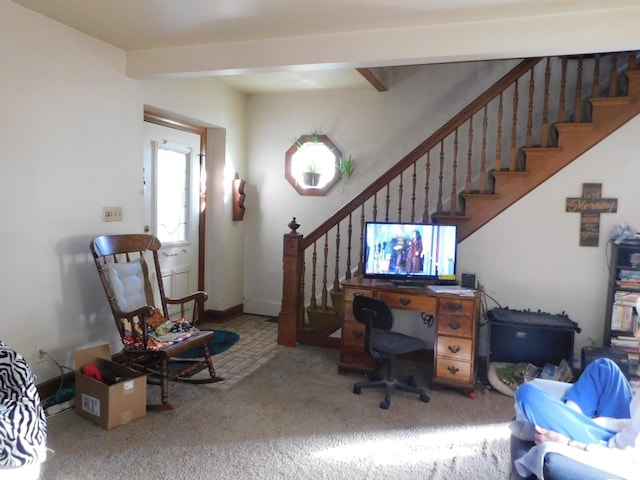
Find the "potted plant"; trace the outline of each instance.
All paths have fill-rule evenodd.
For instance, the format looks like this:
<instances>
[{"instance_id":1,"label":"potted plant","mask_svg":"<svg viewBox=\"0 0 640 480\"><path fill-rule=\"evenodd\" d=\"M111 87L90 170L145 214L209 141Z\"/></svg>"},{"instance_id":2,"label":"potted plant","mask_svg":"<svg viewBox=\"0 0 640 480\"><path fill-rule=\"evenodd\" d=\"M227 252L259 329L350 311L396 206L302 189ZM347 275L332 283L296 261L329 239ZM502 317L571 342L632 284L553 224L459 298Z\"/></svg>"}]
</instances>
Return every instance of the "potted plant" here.
<instances>
[{"instance_id":1,"label":"potted plant","mask_svg":"<svg viewBox=\"0 0 640 480\"><path fill-rule=\"evenodd\" d=\"M305 172L303 172L303 179L305 184L309 186L317 186L319 182L320 177L320 173L316 164L314 160L312 159L307 166Z\"/></svg>"},{"instance_id":2,"label":"potted plant","mask_svg":"<svg viewBox=\"0 0 640 480\"><path fill-rule=\"evenodd\" d=\"M339 160L339 167L341 174L345 176L347 181L349 180L356 166L356 160L350 155L347 157L341 156Z\"/></svg>"}]
</instances>

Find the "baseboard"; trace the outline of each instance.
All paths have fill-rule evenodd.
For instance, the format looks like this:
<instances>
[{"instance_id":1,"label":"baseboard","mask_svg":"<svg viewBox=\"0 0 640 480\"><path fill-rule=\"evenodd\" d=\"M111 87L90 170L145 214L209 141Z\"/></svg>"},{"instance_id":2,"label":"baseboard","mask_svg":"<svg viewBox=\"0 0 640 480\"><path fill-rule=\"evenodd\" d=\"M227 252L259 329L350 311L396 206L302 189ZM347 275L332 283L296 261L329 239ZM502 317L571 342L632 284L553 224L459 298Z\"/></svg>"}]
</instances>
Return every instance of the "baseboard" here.
<instances>
[{"instance_id":1,"label":"baseboard","mask_svg":"<svg viewBox=\"0 0 640 480\"><path fill-rule=\"evenodd\" d=\"M244 313L243 305L239 304L223 311L215 310L205 310L204 315L202 320L206 322L214 322L223 323L229 321L234 318Z\"/></svg>"}]
</instances>

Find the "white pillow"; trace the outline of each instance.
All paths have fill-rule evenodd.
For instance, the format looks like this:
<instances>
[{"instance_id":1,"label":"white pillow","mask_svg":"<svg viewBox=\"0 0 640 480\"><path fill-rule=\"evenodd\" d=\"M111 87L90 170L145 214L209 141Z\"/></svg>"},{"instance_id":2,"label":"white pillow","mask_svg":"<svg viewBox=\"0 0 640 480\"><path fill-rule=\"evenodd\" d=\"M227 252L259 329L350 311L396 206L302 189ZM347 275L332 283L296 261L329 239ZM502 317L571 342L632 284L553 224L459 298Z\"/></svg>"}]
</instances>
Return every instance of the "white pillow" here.
<instances>
[{"instance_id":1,"label":"white pillow","mask_svg":"<svg viewBox=\"0 0 640 480\"><path fill-rule=\"evenodd\" d=\"M118 307L122 312L129 312L147 305L147 303L144 286L144 279L141 261L135 261L124 263L110 263L107 265L109 282L115 296Z\"/></svg>"}]
</instances>

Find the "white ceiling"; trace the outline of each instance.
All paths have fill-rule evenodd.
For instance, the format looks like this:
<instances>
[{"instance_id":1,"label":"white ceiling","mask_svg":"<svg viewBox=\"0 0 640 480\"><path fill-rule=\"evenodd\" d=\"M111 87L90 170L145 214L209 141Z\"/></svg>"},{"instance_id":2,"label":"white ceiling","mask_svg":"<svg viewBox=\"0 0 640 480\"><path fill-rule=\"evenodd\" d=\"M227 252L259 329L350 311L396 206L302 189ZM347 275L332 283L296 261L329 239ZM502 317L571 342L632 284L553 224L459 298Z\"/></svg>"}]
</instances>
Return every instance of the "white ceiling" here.
<instances>
[{"instance_id":1,"label":"white ceiling","mask_svg":"<svg viewBox=\"0 0 640 480\"><path fill-rule=\"evenodd\" d=\"M179 51L194 52L194 48L224 48L227 44L232 49L250 48L260 42L273 45L294 44L296 39L327 38L356 32L395 31L428 27L438 28L452 24L461 25L551 15L578 15L589 12L637 7L638 0L502 0L168 0L12 0L16 3L139 57ZM263 68L247 76L245 68L220 70L224 80L250 93L254 92L308 88L329 88L365 85L366 81L352 68L344 65L332 65L329 61L323 67L287 69ZM318 65L322 64L322 52L310 51L308 57L318 56ZM386 58L385 65L393 65L393 58ZM383 50L386 45L372 45ZM208 74L217 74L213 68Z\"/></svg>"}]
</instances>

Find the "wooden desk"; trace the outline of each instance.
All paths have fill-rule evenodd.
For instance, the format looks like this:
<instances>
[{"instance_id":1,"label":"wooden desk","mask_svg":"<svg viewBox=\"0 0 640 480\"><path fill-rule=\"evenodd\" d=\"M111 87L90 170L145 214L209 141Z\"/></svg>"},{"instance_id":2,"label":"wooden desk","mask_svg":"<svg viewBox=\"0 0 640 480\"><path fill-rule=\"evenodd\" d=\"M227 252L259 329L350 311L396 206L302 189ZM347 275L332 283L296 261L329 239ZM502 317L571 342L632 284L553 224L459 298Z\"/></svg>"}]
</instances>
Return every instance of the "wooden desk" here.
<instances>
[{"instance_id":1,"label":"wooden desk","mask_svg":"<svg viewBox=\"0 0 640 480\"><path fill-rule=\"evenodd\" d=\"M426 288L418 288L396 287L389 282L355 277L343 283L344 293L344 316L342 329L340 359L338 369L340 373L349 370L371 371L374 366L374 360L364 349L364 333L365 327L354 318L352 302L355 295L365 295L386 301L392 309L400 309L426 313L435 316L434 361L432 387L445 386L460 389L473 397L477 370L477 344L480 304L480 296L478 292L473 296L462 296L454 294L436 293Z\"/></svg>"}]
</instances>

